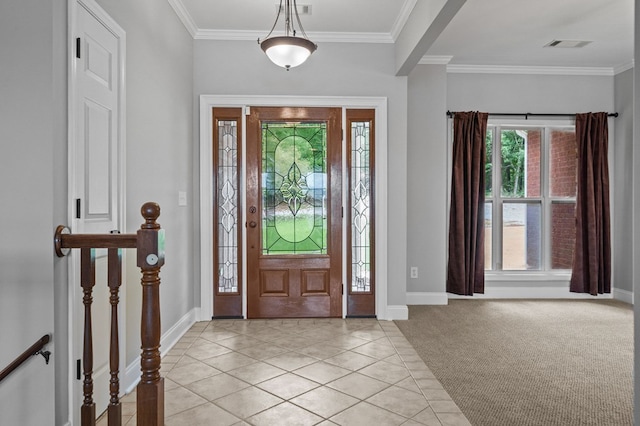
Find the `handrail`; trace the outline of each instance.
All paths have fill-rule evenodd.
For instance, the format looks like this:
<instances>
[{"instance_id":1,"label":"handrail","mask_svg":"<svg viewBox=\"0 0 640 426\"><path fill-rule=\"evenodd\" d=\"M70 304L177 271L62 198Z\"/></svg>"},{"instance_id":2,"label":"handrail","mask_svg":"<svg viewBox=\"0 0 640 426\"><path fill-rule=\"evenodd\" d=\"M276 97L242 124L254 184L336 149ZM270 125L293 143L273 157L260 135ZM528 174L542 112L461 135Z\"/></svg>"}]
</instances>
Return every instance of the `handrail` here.
<instances>
[{"instance_id":1,"label":"handrail","mask_svg":"<svg viewBox=\"0 0 640 426\"><path fill-rule=\"evenodd\" d=\"M5 368L0 372L0 382L9 375L23 363L32 356L40 354L45 358L47 365L49 361L50 351L42 351L43 347L50 341L50 336L46 334L27 349Z\"/></svg>"},{"instance_id":2,"label":"handrail","mask_svg":"<svg viewBox=\"0 0 640 426\"><path fill-rule=\"evenodd\" d=\"M74 235L69 233L69 228L63 225L58 225L54 238L54 243L55 251L58 257L63 257L67 254L69 249L74 248L136 248L137 238L137 234L78 234Z\"/></svg>"},{"instance_id":3,"label":"handrail","mask_svg":"<svg viewBox=\"0 0 640 426\"><path fill-rule=\"evenodd\" d=\"M160 374L160 336L161 330L160 317L159 288L160 282L159 273L164 261L164 231L156 221L160 214L160 207L155 203L148 202L141 207L141 214L145 220L136 234L118 234L116 230L109 234L80 234L72 235L70 229L63 225L57 226L54 237L54 248L58 257L64 257L73 249L80 249L80 284L83 294L82 301L84 309L83 344L83 402L80 412L82 426L96 426L96 405L93 399L93 347L92 316L93 288L96 282L95 259L95 249L108 249L107 258L107 283L110 291L111 321L110 346L109 350L110 380L109 384L110 402L107 408L109 425L121 425L121 405L119 399L119 379L118 312L119 290L122 280L121 249L136 249L137 265L141 270L142 304L141 331L141 377L137 386L136 407L136 421L139 426L158 426L164 424L164 380Z\"/></svg>"}]
</instances>

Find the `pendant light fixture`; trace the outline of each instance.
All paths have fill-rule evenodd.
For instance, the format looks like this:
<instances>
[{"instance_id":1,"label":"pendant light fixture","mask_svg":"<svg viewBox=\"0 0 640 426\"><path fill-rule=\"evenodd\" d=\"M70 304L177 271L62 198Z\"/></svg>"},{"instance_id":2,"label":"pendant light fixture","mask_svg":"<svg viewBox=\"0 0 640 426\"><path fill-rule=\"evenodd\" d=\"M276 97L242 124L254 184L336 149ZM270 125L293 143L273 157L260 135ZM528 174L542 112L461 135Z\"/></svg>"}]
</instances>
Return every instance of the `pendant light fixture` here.
<instances>
[{"instance_id":1,"label":"pendant light fixture","mask_svg":"<svg viewBox=\"0 0 640 426\"><path fill-rule=\"evenodd\" d=\"M302 26L297 9L296 0L284 0L284 9L283 6L283 0L280 0L280 4L277 16L272 28L267 36L258 42L265 53L273 63L284 68L288 71L289 69L300 65L317 49L317 45L309 40ZM281 14L284 14L285 27L283 36L276 36L270 37L274 30L277 24ZM293 20L294 14L297 25L297 30ZM296 35L298 31L301 33L302 37Z\"/></svg>"}]
</instances>

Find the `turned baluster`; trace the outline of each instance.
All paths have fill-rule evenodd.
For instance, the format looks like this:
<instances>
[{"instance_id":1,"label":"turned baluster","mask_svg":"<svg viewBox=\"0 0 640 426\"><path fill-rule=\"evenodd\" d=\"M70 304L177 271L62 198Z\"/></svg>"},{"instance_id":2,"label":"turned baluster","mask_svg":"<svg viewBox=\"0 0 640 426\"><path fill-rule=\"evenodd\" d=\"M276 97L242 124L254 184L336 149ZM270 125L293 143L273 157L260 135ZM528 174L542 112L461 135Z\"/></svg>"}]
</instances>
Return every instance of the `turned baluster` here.
<instances>
[{"instance_id":1,"label":"turned baluster","mask_svg":"<svg viewBox=\"0 0 640 426\"><path fill-rule=\"evenodd\" d=\"M110 291L111 319L110 340L110 402L108 408L108 426L121 426L122 422L121 415L121 404L119 398L119 340L118 317L119 290L122 280L121 249L111 248L108 251L108 284Z\"/></svg>"},{"instance_id":2,"label":"turned baluster","mask_svg":"<svg viewBox=\"0 0 640 426\"><path fill-rule=\"evenodd\" d=\"M83 373L84 377L83 384L83 404L81 408L81 423L83 426L88 425L95 425L96 421L95 412L95 403L93 400L93 380L92 376L93 366L92 317L91 319L92 291L95 284L95 253L93 249L84 247L81 251L81 286L83 290L84 320L83 343Z\"/></svg>"},{"instance_id":3,"label":"turned baluster","mask_svg":"<svg viewBox=\"0 0 640 426\"><path fill-rule=\"evenodd\" d=\"M159 273L164 261L164 232L156 221L160 213L160 207L155 203L145 203L141 209L141 213L145 220L137 234L137 264L142 270L142 303L141 336L142 347L141 360L141 380L137 387L137 426L160 426L164 424L164 381L160 374L160 334L161 330L160 317L159 287L160 283Z\"/></svg>"}]
</instances>

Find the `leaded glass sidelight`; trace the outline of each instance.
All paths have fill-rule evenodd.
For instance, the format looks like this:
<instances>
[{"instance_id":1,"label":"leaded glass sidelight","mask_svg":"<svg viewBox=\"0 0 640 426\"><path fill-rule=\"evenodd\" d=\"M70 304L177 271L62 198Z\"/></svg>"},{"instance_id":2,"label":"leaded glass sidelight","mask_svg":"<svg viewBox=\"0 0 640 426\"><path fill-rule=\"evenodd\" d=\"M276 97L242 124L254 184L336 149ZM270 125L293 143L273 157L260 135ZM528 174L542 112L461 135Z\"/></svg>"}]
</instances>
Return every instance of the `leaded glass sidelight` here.
<instances>
[{"instance_id":1,"label":"leaded glass sidelight","mask_svg":"<svg viewBox=\"0 0 640 426\"><path fill-rule=\"evenodd\" d=\"M220 121L218 123L217 182L217 231L218 239L217 243L218 271L218 293L237 293L239 284L238 269L238 152L237 121Z\"/></svg>"},{"instance_id":2,"label":"leaded glass sidelight","mask_svg":"<svg viewBox=\"0 0 640 426\"><path fill-rule=\"evenodd\" d=\"M327 254L327 133L326 122L285 123L281 122L262 122L262 252L266 255L291 254Z\"/></svg>"},{"instance_id":3,"label":"leaded glass sidelight","mask_svg":"<svg viewBox=\"0 0 640 426\"><path fill-rule=\"evenodd\" d=\"M352 222L351 229L351 292L371 292L371 180L370 157L370 122L351 122L351 163L350 167L351 215Z\"/></svg>"}]
</instances>

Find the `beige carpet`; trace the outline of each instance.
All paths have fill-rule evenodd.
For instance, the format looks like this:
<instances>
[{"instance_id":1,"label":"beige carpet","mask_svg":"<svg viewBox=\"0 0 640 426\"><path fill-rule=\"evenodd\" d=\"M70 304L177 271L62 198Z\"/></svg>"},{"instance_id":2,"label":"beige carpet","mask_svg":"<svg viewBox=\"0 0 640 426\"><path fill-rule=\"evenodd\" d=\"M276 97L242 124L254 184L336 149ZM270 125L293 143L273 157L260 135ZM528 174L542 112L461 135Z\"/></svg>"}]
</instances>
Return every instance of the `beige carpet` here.
<instances>
[{"instance_id":1,"label":"beige carpet","mask_svg":"<svg viewBox=\"0 0 640 426\"><path fill-rule=\"evenodd\" d=\"M544 300L450 300L448 306L409 306L409 321L395 321L399 328L474 426L579 425L631 425L633 412L633 311L631 305L609 300L552 301Z\"/></svg>"}]
</instances>

